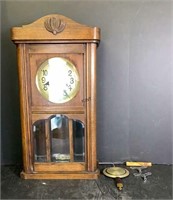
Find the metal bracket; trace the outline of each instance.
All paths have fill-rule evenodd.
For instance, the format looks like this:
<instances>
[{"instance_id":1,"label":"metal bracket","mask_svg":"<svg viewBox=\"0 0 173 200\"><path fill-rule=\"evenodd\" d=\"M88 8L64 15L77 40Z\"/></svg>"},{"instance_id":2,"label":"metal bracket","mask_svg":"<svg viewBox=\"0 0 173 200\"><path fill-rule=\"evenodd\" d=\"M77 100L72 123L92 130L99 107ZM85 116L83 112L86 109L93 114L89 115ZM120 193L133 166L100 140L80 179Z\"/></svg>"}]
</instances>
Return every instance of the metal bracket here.
<instances>
[{"instance_id":1,"label":"metal bracket","mask_svg":"<svg viewBox=\"0 0 173 200\"><path fill-rule=\"evenodd\" d=\"M138 173L133 173L134 176L138 177L139 176L143 178L144 183L148 182L147 181L147 176L149 176L153 174L150 172L142 173L142 170L148 167L131 167L129 168L134 169L138 171Z\"/></svg>"}]
</instances>

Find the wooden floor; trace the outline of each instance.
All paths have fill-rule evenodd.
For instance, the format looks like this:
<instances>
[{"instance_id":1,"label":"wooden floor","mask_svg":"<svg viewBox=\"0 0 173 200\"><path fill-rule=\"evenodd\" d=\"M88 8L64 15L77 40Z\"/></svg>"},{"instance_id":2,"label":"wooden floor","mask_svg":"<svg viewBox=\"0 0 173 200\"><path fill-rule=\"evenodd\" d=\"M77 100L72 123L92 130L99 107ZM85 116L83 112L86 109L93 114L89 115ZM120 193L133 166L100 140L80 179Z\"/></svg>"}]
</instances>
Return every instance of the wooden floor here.
<instances>
[{"instance_id":1,"label":"wooden floor","mask_svg":"<svg viewBox=\"0 0 173 200\"><path fill-rule=\"evenodd\" d=\"M98 180L24 180L19 177L19 174L21 170L21 166L1 166L1 199L83 199L103 199L107 200L112 199L120 199L124 200L133 199L173 199L172 192L172 165L155 165L144 171L149 171L153 174L149 176L146 183L144 183L142 177L135 177L132 173L137 172L131 169L126 167L130 171L130 175L126 178L123 179L124 187L122 191L118 191L115 185L114 179L106 177L102 174ZM109 165L100 165L101 172L105 167Z\"/></svg>"}]
</instances>

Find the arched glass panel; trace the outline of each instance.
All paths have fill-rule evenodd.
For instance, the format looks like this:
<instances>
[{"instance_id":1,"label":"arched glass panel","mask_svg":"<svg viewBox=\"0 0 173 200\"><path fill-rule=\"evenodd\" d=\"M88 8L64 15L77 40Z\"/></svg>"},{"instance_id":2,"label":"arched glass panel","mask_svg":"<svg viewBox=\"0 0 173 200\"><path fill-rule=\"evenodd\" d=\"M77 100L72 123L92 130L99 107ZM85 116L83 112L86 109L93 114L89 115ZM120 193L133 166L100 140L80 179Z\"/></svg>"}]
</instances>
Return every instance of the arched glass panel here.
<instances>
[{"instance_id":1,"label":"arched glass panel","mask_svg":"<svg viewBox=\"0 0 173 200\"><path fill-rule=\"evenodd\" d=\"M45 162L47 160L46 155L46 148L45 131L45 125L44 120L40 120L36 122L35 122L33 126L34 140L34 157L35 161L40 162Z\"/></svg>"},{"instance_id":2,"label":"arched glass panel","mask_svg":"<svg viewBox=\"0 0 173 200\"><path fill-rule=\"evenodd\" d=\"M63 115L52 115L50 118L36 121L33 125L34 151L34 158L35 162L84 162L85 160L85 128L84 123L79 120L70 119L69 120L67 116Z\"/></svg>"},{"instance_id":3,"label":"arched glass panel","mask_svg":"<svg viewBox=\"0 0 173 200\"><path fill-rule=\"evenodd\" d=\"M51 118L50 122L51 124L51 158L52 162L59 162L68 161L70 160L69 145L69 121L67 117L63 115L56 115L55 117Z\"/></svg>"},{"instance_id":4,"label":"arched glass panel","mask_svg":"<svg viewBox=\"0 0 173 200\"><path fill-rule=\"evenodd\" d=\"M77 120L73 120L73 139L74 155L74 161L79 162L81 162L85 160L85 147L84 130L84 125L81 121Z\"/></svg>"}]
</instances>

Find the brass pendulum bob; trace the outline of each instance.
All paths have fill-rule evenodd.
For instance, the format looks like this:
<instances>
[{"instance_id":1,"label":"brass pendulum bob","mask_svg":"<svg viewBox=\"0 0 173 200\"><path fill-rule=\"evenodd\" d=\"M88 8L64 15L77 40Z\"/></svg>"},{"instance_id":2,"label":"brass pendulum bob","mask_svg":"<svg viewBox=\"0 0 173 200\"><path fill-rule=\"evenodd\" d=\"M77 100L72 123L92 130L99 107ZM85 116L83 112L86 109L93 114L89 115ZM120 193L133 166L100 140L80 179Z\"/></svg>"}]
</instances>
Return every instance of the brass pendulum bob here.
<instances>
[{"instance_id":1,"label":"brass pendulum bob","mask_svg":"<svg viewBox=\"0 0 173 200\"><path fill-rule=\"evenodd\" d=\"M116 185L118 190L122 190L123 189L123 185L122 178L124 178L128 176L129 175L129 171L126 169L119 167L115 167L116 166L112 167L106 168L103 170L103 174L107 176L108 177L115 178Z\"/></svg>"}]
</instances>

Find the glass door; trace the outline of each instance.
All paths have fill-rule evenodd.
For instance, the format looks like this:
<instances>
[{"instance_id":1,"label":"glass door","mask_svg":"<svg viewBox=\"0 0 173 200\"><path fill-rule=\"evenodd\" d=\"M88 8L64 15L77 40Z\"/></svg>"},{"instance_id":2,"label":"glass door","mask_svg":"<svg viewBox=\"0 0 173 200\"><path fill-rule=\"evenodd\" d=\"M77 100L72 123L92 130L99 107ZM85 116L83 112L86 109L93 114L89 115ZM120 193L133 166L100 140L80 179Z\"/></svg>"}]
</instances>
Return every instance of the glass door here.
<instances>
[{"instance_id":1,"label":"glass door","mask_svg":"<svg viewBox=\"0 0 173 200\"><path fill-rule=\"evenodd\" d=\"M63 115L54 115L49 118L44 120L40 120L36 121L33 125L34 143L34 161L37 162L53 162L57 163L68 162L85 162L85 128L84 123L79 120L69 119L67 116Z\"/></svg>"}]
</instances>

